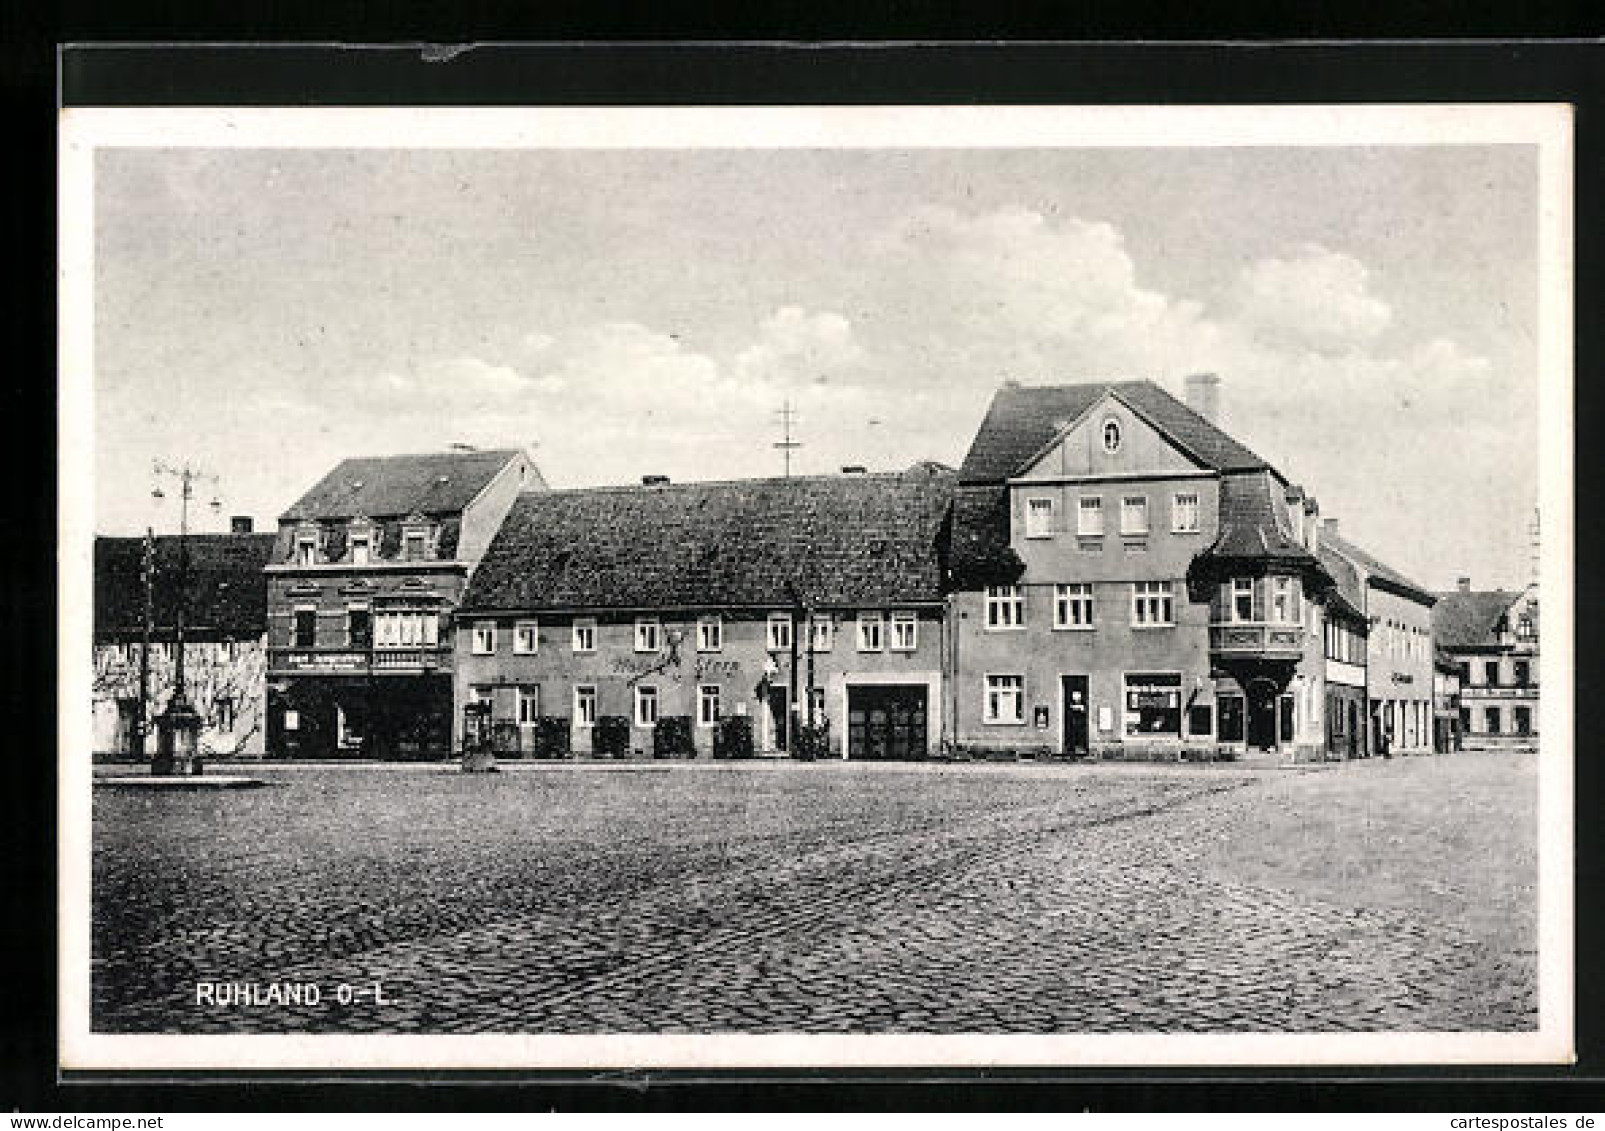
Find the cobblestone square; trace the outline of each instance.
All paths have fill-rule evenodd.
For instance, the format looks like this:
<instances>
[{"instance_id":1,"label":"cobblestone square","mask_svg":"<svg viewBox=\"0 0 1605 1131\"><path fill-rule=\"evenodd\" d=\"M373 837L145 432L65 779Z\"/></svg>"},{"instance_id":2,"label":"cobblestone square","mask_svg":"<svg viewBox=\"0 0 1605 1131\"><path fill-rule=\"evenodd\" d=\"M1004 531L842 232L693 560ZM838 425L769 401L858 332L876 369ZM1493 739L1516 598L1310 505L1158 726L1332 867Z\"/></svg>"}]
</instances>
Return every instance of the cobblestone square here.
<instances>
[{"instance_id":1,"label":"cobblestone square","mask_svg":"<svg viewBox=\"0 0 1605 1131\"><path fill-rule=\"evenodd\" d=\"M1536 1027L1536 757L1460 754L1284 771L1215 765L511 764L499 775L462 775L449 766L253 766L271 789L167 794L98 790L94 803L92 1026L98 1032L666 1033L687 1032L1200 1032L1516 1030ZM198 983L317 983L319 1004L226 1007L196 1003ZM345 1005L335 998L338 985L370 991Z\"/></svg>"}]
</instances>

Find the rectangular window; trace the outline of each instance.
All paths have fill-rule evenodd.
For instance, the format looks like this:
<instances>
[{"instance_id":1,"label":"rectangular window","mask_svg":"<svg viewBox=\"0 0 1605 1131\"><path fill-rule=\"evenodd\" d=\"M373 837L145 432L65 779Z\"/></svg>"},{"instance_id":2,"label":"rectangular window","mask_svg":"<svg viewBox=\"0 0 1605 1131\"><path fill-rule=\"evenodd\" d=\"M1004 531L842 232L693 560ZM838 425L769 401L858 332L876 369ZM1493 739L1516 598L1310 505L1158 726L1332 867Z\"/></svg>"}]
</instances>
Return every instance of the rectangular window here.
<instances>
[{"instance_id":1,"label":"rectangular window","mask_svg":"<svg viewBox=\"0 0 1605 1131\"><path fill-rule=\"evenodd\" d=\"M660 648L661 631L659 621L655 618L637 618L635 622L634 648L635 652L657 652Z\"/></svg>"},{"instance_id":2,"label":"rectangular window","mask_svg":"<svg viewBox=\"0 0 1605 1131\"><path fill-rule=\"evenodd\" d=\"M516 688L517 700L517 721L521 724L532 724L537 722L540 716L540 698L538 685L525 685Z\"/></svg>"},{"instance_id":3,"label":"rectangular window","mask_svg":"<svg viewBox=\"0 0 1605 1131\"><path fill-rule=\"evenodd\" d=\"M1023 704L1024 675L986 675L985 683L984 721L988 723L1007 724L1018 724L1024 721Z\"/></svg>"},{"instance_id":4,"label":"rectangular window","mask_svg":"<svg viewBox=\"0 0 1605 1131\"><path fill-rule=\"evenodd\" d=\"M1020 587L1012 585L986 587L986 628L991 629L1018 629L1024 627L1024 596Z\"/></svg>"},{"instance_id":5,"label":"rectangular window","mask_svg":"<svg viewBox=\"0 0 1605 1131\"><path fill-rule=\"evenodd\" d=\"M637 685L635 689L635 724L639 727L654 727L658 720L658 688L650 685Z\"/></svg>"},{"instance_id":6,"label":"rectangular window","mask_svg":"<svg viewBox=\"0 0 1605 1131\"><path fill-rule=\"evenodd\" d=\"M494 621L475 621L472 630L472 653L476 655L487 655L494 654L496 643L496 625Z\"/></svg>"},{"instance_id":7,"label":"rectangular window","mask_svg":"<svg viewBox=\"0 0 1605 1131\"><path fill-rule=\"evenodd\" d=\"M1165 736L1180 737L1182 712L1181 691L1181 677L1179 673L1127 673L1124 677L1125 701L1125 734L1129 736Z\"/></svg>"},{"instance_id":8,"label":"rectangular window","mask_svg":"<svg viewBox=\"0 0 1605 1131\"><path fill-rule=\"evenodd\" d=\"M426 535L422 532L408 532L404 538L404 553L406 560L421 560L425 558L426 544Z\"/></svg>"},{"instance_id":9,"label":"rectangular window","mask_svg":"<svg viewBox=\"0 0 1605 1131\"><path fill-rule=\"evenodd\" d=\"M1485 732L1491 734L1499 734L1501 729L1501 718L1500 707L1487 707L1485 711Z\"/></svg>"},{"instance_id":10,"label":"rectangular window","mask_svg":"<svg viewBox=\"0 0 1605 1131\"><path fill-rule=\"evenodd\" d=\"M310 648L315 646L316 640L316 610L311 608L298 608L295 612L294 635L294 646L300 648Z\"/></svg>"},{"instance_id":11,"label":"rectangular window","mask_svg":"<svg viewBox=\"0 0 1605 1131\"><path fill-rule=\"evenodd\" d=\"M882 614L878 612L859 612L857 619L857 649L862 652L878 652L884 650L884 639L883 635L884 623Z\"/></svg>"},{"instance_id":12,"label":"rectangular window","mask_svg":"<svg viewBox=\"0 0 1605 1131\"><path fill-rule=\"evenodd\" d=\"M1280 623L1298 623L1300 619L1298 596L1293 584L1293 579L1285 576L1272 577L1272 605L1273 619Z\"/></svg>"},{"instance_id":13,"label":"rectangular window","mask_svg":"<svg viewBox=\"0 0 1605 1131\"><path fill-rule=\"evenodd\" d=\"M1048 538L1054 535L1054 500L1050 497L1038 497L1027 498L1026 521L1026 537L1031 538Z\"/></svg>"},{"instance_id":14,"label":"rectangular window","mask_svg":"<svg viewBox=\"0 0 1605 1131\"><path fill-rule=\"evenodd\" d=\"M1195 492L1180 492L1173 495L1172 518L1172 531L1178 533L1194 533L1200 530L1200 496Z\"/></svg>"},{"instance_id":15,"label":"rectangular window","mask_svg":"<svg viewBox=\"0 0 1605 1131\"><path fill-rule=\"evenodd\" d=\"M914 651L917 646L917 615L910 611L893 611L891 619L891 648L895 651Z\"/></svg>"},{"instance_id":16,"label":"rectangular window","mask_svg":"<svg viewBox=\"0 0 1605 1131\"><path fill-rule=\"evenodd\" d=\"M297 546L297 563L301 565L311 565L316 563L317 553L316 538L308 537L299 540Z\"/></svg>"},{"instance_id":17,"label":"rectangular window","mask_svg":"<svg viewBox=\"0 0 1605 1131\"><path fill-rule=\"evenodd\" d=\"M790 649L792 641L792 617L787 613L774 613L769 615L767 622L767 648L771 651L786 651Z\"/></svg>"},{"instance_id":18,"label":"rectangular window","mask_svg":"<svg viewBox=\"0 0 1605 1131\"><path fill-rule=\"evenodd\" d=\"M370 541L365 535L361 537L353 537L350 542L352 563L358 565L368 565L370 558L369 553Z\"/></svg>"},{"instance_id":19,"label":"rectangular window","mask_svg":"<svg viewBox=\"0 0 1605 1131\"><path fill-rule=\"evenodd\" d=\"M367 607L350 607L347 612L347 630L349 647L356 649L369 649L372 645L372 614Z\"/></svg>"},{"instance_id":20,"label":"rectangular window","mask_svg":"<svg viewBox=\"0 0 1605 1131\"><path fill-rule=\"evenodd\" d=\"M216 729L224 731L231 731L235 728L236 718L235 700L233 696L219 696L214 700L213 707L214 724Z\"/></svg>"},{"instance_id":21,"label":"rectangular window","mask_svg":"<svg viewBox=\"0 0 1605 1131\"><path fill-rule=\"evenodd\" d=\"M810 623L810 649L817 653L829 652L833 649L834 623L830 616L821 614L813 616Z\"/></svg>"},{"instance_id":22,"label":"rectangular window","mask_svg":"<svg viewBox=\"0 0 1605 1131\"><path fill-rule=\"evenodd\" d=\"M1237 577L1232 580L1232 619L1239 622L1250 622L1254 620L1254 578Z\"/></svg>"},{"instance_id":23,"label":"rectangular window","mask_svg":"<svg viewBox=\"0 0 1605 1131\"><path fill-rule=\"evenodd\" d=\"M574 725L581 727L590 727L595 724L597 712L596 689L594 685L576 685L573 692L574 699L573 710Z\"/></svg>"},{"instance_id":24,"label":"rectangular window","mask_svg":"<svg viewBox=\"0 0 1605 1131\"><path fill-rule=\"evenodd\" d=\"M721 717L721 686L708 684L698 686L698 725L704 727L716 726Z\"/></svg>"},{"instance_id":25,"label":"rectangular window","mask_svg":"<svg viewBox=\"0 0 1605 1131\"><path fill-rule=\"evenodd\" d=\"M538 653L539 641L538 622L533 620L521 620L515 623L514 631L513 650L515 654L528 655Z\"/></svg>"},{"instance_id":26,"label":"rectangular window","mask_svg":"<svg viewBox=\"0 0 1605 1131\"><path fill-rule=\"evenodd\" d=\"M1123 496L1121 508L1121 535L1126 536L1139 536L1148 534L1148 501L1146 495Z\"/></svg>"},{"instance_id":27,"label":"rectangular window","mask_svg":"<svg viewBox=\"0 0 1605 1131\"><path fill-rule=\"evenodd\" d=\"M1089 629L1094 627L1093 586L1089 583L1073 583L1055 585L1055 629Z\"/></svg>"},{"instance_id":28,"label":"rectangular window","mask_svg":"<svg viewBox=\"0 0 1605 1131\"><path fill-rule=\"evenodd\" d=\"M1172 583L1167 581L1134 582L1133 593L1132 624L1137 627L1174 626L1174 612Z\"/></svg>"},{"instance_id":29,"label":"rectangular window","mask_svg":"<svg viewBox=\"0 0 1605 1131\"><path fill-rule=\"evenodd\" d=\"M1513 664L1513 682L1516 687L1526 687L1530 685L1530 663L1525 660L1515 660Z\"/></svg>"},{"instance_id":30,"label":"rectangular window","mask_svg":"<svg viewBox=\"0 0 1605 1131\"><path fill-rule=\"evenodd\" d=\"M1531 708L1524 706L1517 706L1513 708L1514 716L1514 729L1517 734L1523 736L1531 736L1532 730Z\"/></svg>"},{"instance_id":31,"label":"rectangular window","mask_svg":"<svg viewBox=\"0 0 1605 1131\"><path fill-rule=\"evenodd\" d=\"M722 650L722 618L718 615L699 617L697 628L697 651L702 652L717 652Z\"/></svg>"},{"instance_id":32,"label":"rectangular window","mask_svg":"<svg viewBox=\"0 0 1605 1131\"><path fill-rule=\"evenodd\" d=\"M592 618L581 618L575 620L572 625L572 651L579 653L590 653L596 651L596 621Z\"/></svg>"},{"instance_id":33,"label":"rectangular window","mask_svg":"<svg viewBox=\"0 0 1605 1131\"><path fill-rule=\"evenodd\" d=\"M1500 685L1499 680L1499 666L1496 660L1485 663L1484 667L1485 675L1485 685L1491 687L1497 687Z\"/></svg>"},{"instance_id":34,"label":"rectangular window","mask_svg":"<svg viewBox=\"0 0 1605 1131\"><path fill-rule=\"evenodd\" d=\"M1080 496L1078 502L1077 534L1082 537L1101 537L1104 532L1102 496Z\"/></svg>"}]
</instances>

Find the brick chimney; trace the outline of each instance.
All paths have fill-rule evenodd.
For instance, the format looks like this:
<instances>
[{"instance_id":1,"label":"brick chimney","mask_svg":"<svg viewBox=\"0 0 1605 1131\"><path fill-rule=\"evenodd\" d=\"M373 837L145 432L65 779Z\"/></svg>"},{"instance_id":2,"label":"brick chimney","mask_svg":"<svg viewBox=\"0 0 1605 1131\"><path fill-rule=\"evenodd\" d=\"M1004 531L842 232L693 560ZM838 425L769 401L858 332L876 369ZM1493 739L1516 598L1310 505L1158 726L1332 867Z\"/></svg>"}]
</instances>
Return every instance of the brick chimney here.
<instances>
[{"instance_id":1,"label":"brick chimney","mask_svg":"<svg viewBox=\"0 0 1605 1131\"><path fill-rule=\"evenodd\" d=\"M1459 592L1471 592L1471 577L1463 576L1457 579L1457 587Z\"/></svg>"},{"instance_id":2,"label":"brick chimney","mask_svg":"<svg viewBox=\"0 0 1605 1131\"><path fill-rule=\"evenodd\" d=\"M1190 375L1185 378L1185 403L1194 411L1213 424L1218 424L1219 394L1220 379L1216 374L1205 373Z\"/></svg>"},{"instance_id":3,"label":"brick chimney","mask_svg":"<svg viewBox=\"0 0 1605 1131\"><path fill-rule=\"evenodd\" d=\"M249 516L230 516L230 529L232 534L252 534L254 526L253 518Z\"/></svg>"}]
</instances>

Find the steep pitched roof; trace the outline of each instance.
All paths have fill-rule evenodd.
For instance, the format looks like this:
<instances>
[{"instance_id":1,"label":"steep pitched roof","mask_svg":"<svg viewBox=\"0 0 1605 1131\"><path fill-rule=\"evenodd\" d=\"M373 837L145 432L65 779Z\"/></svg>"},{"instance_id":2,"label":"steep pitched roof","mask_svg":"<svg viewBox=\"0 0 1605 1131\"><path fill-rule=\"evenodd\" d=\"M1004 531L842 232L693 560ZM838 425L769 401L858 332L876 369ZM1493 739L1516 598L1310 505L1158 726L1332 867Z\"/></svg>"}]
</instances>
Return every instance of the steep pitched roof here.
<instances>
[{"instance_id":1,"label":"steep pitched roof","mask_svg":"<svg viewBox=\"0 0 1605 1131\"><path fill-rule=\"evenodd\" d=\"M1271 482L1264 473L1224 475L1220 484L1220 528L1216 541L1203 553L1218 557L1261 560L1313 561L1313 556L1283 520L1282 508L1276 505Z\"/></svg>"},{"instance_id":2,"label":"steep pitched roof","mask_svg":"<svg viewBox=\"0 0 1605 1131\"><path fill-rule=\"evenodd\" d=\"M1381 581L1385 586L1430 606L1438 599L1432 592L1335 533L1323 530L1321 540L1356 566L1370 574L1373 581Z\"/></svg>"},{"instance_id":3,"label":"steep pitched roof","mask_svg":"<svg viewBox=\"0 0 1605 1131\"><path fill-rule=\"evenodd\" d=\"M1022 464L1051 442L1066 422L1077 419L1107 392L1112 392L1210 468L1222 472L1268 468L1268 463L1150 380L1129 381L1098 381L1068 385L1032 386L1006 384L995 393L985 417L960 468L960 482L967 484L1002 481L1020 470Z\"/></svg>"},{"instance_id":4,"label":"steep pitched roof","mask_svg":"<svg viewBox=\"0 0 1605 1131\"><path fill-rule=\"evenodd\" d=\"M1346 558L1332 550L1323 543L1317 548L1317 557L1334 581L1334 589L1328 598L1329 604L1336 604L1339 610L1348 614L1353 619L1363 619L1364 599L1363 588L1358 571Z\"/></svg>"},{"instance_id":5,"label":"steep pitched roof","mask_svg":"<svg viewBox=\"0 0 1605 1131\"><path fill-rule=\"evenodd\" d=\"M957 488L954 497L949 551L950 581L958 589L972 589L991 584L1013 584L1025 570L1024 562L1010 545L1011 539L1008 488L1004 485L965 485Z\"/></svg>"},{"instance_id":6,"label":"steep pitched roof","mask_svg":"<svg viewBox=\"0 0 1605 1131\"><path fill-rule=\"evenodd\" d=\"M940 601L944 526L953 488L952 473L913 468L908 472L563 490L524 494L517 500L477 570L461 605L466 610L687 608L712 605L785 607L792 604L789 581L811 605L850 606Z\"/></svg>"},{"instance_id":7,"label":"steep pitched roof","mask_svg":"<svg viewBox=\"0 0 1605 1131\"><path fill-rule=\"evenodd\" d=\"M284 519L346 519L358 516L374 518L404 516L414 512L433 514L461 511L519 452L513 448L421 454L349 458L342 461L283 514Z\"/></svg>"},{"instance_id":8,"label":"steep pitched roof","mask_svg":"<svg viewBox=\"0 0 1605 1131\"><path fill-rule=\"evenodd\" d=\"M186 629L198 636L257 637L266 631L266 579L262 568L267 564L274 542L274 534L190 535L187 598L185 606ZM97 638L125 637L141 632L144 610L143 537L97 537L94 554L94 631ZM172 535L154 539L153 624L159 633L170 633L176 623L179 594L179 539Z\"/></svg>"},{"instance_id":9,"label":"steep pitched roof","mask_svg":"<svg viewBox=\"0 0 1605 1131\"><path fill-rule=\"evenodd\" d=\"M1485 591L1455 591L1438 593L1438 602L1433 609L1433 633L1437 644L1448 649L1497 644L1497 625L1521 595L1514 591L1497 590Z\"/></svg>"}]
</instances>

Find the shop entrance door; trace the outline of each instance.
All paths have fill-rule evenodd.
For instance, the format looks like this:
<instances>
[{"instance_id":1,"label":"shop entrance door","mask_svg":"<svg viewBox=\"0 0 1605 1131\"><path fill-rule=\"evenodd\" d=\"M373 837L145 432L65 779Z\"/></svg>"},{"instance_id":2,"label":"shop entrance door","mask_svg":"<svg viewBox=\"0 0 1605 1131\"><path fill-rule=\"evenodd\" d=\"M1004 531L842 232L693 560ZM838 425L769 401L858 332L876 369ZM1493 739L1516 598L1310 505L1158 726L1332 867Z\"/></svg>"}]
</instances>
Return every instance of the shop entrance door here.
<instances>
[{"instance_id":1,"label":"shop entrance door","mask_svg":"<svg viewBox=\"0 0 1605 1131\"><path fill-rule=\"evenodd\" d=\"M1088 677L1084 675L1062 675L1061 682L1063 713L1063 749L1066 754L1085 757L1089 750Z\"/></svg>"},{"instance_id":2,"label":"shop entrance door","mask_svg":"<svg viewBox=\"0 0 1605 1131\"><path fill-rule=\"evenodd\" d=\"M878 686L848 687L848 758L854 760L910 760L924 757L927 752L926 688L922 685L910 686Z\"/></svg>"}]
</instances>

